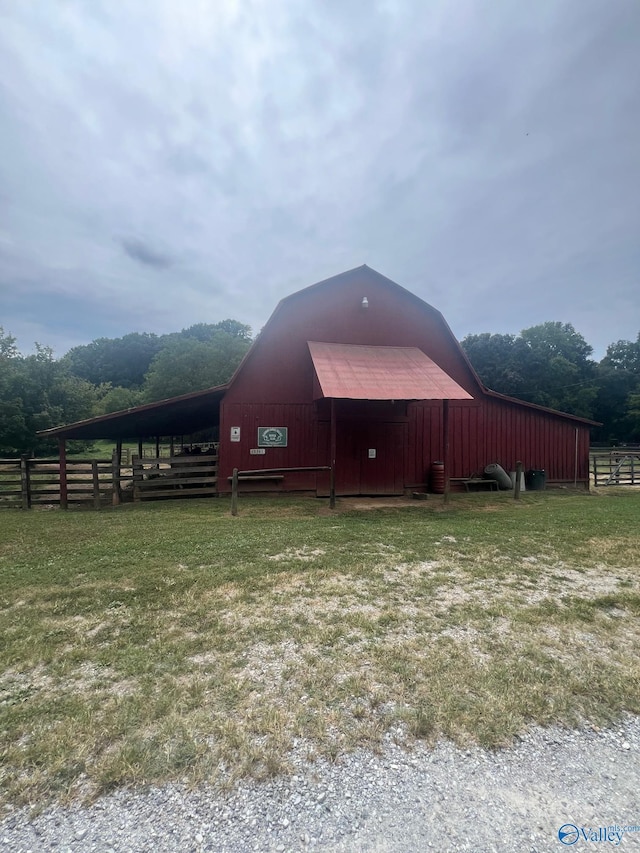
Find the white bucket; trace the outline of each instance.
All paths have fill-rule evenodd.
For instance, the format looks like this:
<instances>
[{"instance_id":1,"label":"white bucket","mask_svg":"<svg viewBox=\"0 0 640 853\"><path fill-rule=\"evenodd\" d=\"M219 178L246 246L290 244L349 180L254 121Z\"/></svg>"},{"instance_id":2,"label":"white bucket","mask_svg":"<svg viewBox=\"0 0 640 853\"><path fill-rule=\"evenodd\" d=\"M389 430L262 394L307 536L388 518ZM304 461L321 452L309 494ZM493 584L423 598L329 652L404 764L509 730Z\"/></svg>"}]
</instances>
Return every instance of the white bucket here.
<instances>
[{"instance_id":1,"label":"white bucket","mask_svg":"<svg viewBox=\"0 0 640 853\"><path fill-rule=\"evenodd\" d=\"M525 482L524 471L522 471L520 477L520 491L523 492L525 491ZM517 472L513 471L508 473L511 480L512 488L515 489L516 477L516 473Z\"/></svg>"}]
</instances>

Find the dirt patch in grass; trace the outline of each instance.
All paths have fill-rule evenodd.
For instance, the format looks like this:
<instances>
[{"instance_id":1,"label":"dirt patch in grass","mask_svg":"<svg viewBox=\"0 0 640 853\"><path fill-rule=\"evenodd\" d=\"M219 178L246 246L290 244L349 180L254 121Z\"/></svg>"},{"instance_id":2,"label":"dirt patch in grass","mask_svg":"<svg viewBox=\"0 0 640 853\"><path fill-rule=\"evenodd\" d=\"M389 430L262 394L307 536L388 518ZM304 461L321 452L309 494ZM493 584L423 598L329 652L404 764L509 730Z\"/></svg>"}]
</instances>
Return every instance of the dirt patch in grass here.
<instances>
[{"instance_id":1,"label":"dirt patch in grass","mask_svg":"<svg viewBox=\"0 0 640 853\"><path fill-rule=\"evenodd\" d=\"M242 516L232 520L216 505L140 508L140 512L85 514L75 529L73 515L33 515L42 532L9 544L0 557L0 628L5 639L0 687L0 785L7 801L32 802L97 794L118 785L181 779L229 784L241 776L260 778L286 771L290 753L330 757L362 745L377 747L386 731L400 732L403 739L449 737L460 743L505 744L532 723L606 722L624 711L640 712L640 570L636 564L640 538L626 533L621 547L603 546L594 529L609 543L618 529L633 530L640 496L613 501L535 496L519 506L489 496L490 514L481 496L463 496L446 511L423 509L430 501L363 512L347 509L325 518L318 503L267 504L268 525L258 504L245 499Z\"/></svg>"}]
</instances>

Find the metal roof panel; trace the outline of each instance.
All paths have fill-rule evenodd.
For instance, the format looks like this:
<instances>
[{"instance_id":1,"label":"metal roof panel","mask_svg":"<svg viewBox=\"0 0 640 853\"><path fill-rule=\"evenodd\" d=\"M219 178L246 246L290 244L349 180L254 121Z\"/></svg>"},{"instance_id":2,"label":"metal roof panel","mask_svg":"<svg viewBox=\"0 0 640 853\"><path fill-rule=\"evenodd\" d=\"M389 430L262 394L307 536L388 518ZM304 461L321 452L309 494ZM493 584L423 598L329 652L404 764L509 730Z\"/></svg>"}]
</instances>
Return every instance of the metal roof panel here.
<instances>
[{"instance_id":1,"label":"metal roof panel","mask_svg":"<svg viewBox=\"0 0 640 853\"><path fill-rule=\"evenodd\" d=\"M473 399L471 395L456 382L430 358L417 347L393 347L369 346L315 342L307 342L318 380L322 396L332 398L378 400L464 399Z\"/></svg>"}]
</instances>

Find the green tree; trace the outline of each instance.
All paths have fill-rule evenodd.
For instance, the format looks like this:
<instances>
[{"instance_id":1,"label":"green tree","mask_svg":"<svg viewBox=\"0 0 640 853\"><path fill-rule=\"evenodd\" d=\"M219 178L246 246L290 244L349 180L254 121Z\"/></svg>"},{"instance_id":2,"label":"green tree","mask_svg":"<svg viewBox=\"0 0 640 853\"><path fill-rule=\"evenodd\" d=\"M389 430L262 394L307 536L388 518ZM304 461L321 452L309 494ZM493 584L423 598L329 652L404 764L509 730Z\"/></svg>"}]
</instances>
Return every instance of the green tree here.
<instances>
[{"instance_id":1,"label":"green tree","mask_svg":"<svg viewBox=\"0 0 640 853\"><path fill-rule=\"evenodd\" d=\"M630 394L627 400L627 415L629 426L629 439L633 441L640 441L640 392Z\"/></svg>"},{"instance_id":2,"label":"green tree","mask_svg":"<svg viewBox=\"0 0 640 853\"><path fill-rule=\"evenodd\" d=\"M462 341L462 345L483 382L493 390L544 406L586 417L592 417L596 392L596 364L590 359L592 348L570 323L547 322L523 330L518 336L486 334L469 336Z\"/></svg>"},{"instance_id":3,"label":"green tree","mask_svg":"<svg viewBox=\"0 0 640 853\"><path fill-rule=\"evenodd\" d=\"M16 346L16 339L9 334L5 334L4 329L0 326L0 455L15 454L15 448L21 446L27 430L23 406L19 391L19 377L17 368L19 356Z\"/></svg>"},{"instance_id":4,"label":"green tree","mask_svg":"<svg viewBox=\"0 0 640 853\"><path fill-rule=\"evenodd\" d=\"M17 357L18 353L16 345L16 338L8 333L5 333L4 328L0 325L0 366L11 359Z\"/></svg>"},{"instance_id":5,"label":"green tree","mask_svg":"<svg viewBox=\"0 0 640 853\"><path fill-rule=\"evenodd\" d=\"M229 380L251 343L247 338L233 336L223 331L217 331L209 341L202 341L195 337L179 336L164 347L155 358L146 377L144 392L146 400L150 402L223 384Z\"/></svg>"},{"instance_id":6,"label":"green tree","mask_svg":"<svg viewBox=\"0 0 640 853\"><path fill-rule=\"evenodd\" d=\"M640 332L635 342L620 340L609 345L604 358L600 362L597 369L598 391L595 406L595 418L604 425L596 432L596 440L617 443L638 440L637 422L633 397L640 392Z\"/></svg>"},{"instance_id":7,"label":"green tree","mask_svg":"<svg viewBox=\"0 0 640 853\"><path fill-rule=\"evenodd\" d=\"M117 386L113 387L110 383L104 383L96 389L96 400L94 404L93 411L93 416L99 416L129 409L144 403L145 400L143 392L139 390Z\"/></svg>"},{"instance_id":8,"label":"green tree","mask_svg":"<svg viewBox=\"0 0 640 853\"><path fill-rule=\"evenodd\" d=\"M500 334L483 333L466 336L462 342L462 346L479 376L486 387L502 393L515 395L522 384L522 378L519 365L516 356L516 336L508 334Z\"/></svg>"},{"instance_id":9,"label":"green tree","mask_svg":"<svg viewBox=\"0 0 640 853\"><path fill-rule=\"evenodd\" d=\"M56 443L35 435L38 431L91 416L95 398L95 389L90 383L71 375L65 365L54 360L51 348L36 344L36 353L28 356L20 355L15 346L15 340L0 331L0 454L13 456L18 454L47 452L55 449Z\"/></svg>"},{"instance_id":10,"label":"green tree","mask_svg":"<svg viewBox=\"0 0 640 853\"><path fill-rule=\"evenodd\" d=\"M250 342L251 340L251 327L232 319L227 319L214 324L206 324L202 323L193 325L183 330L179 333L165 337L173 337L194 338L203 342L214 340L219 333L221 332L231 337Z\"/></svg>"},{"instance_id":11,"label":"green tree","mask_svg":"<svg viewBox=\"0 0 640 853\"><path fill-rule=\"evenodd\" d=\"M63 359L72 374L88 381L97 386L106 383L127 388L141 388L152 361L163 345L162 339L154 334L140 333L135 332L116 339L102 338L96 339L89 344L75 347L66 354Z\"/></svg>"}]
</instances>

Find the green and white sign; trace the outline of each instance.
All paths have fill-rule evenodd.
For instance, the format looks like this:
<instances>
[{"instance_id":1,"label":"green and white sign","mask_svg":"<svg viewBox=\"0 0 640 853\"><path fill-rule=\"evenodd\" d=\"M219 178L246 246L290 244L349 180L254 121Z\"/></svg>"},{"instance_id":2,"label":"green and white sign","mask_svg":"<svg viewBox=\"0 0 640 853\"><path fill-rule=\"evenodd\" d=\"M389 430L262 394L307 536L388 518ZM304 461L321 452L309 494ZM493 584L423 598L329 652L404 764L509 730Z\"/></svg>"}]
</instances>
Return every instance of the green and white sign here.
<instances>
[{"instance_id":1,"label":"green and white sign","mask_svg":"<svg viewBox=\"0 0 640 853\"><path fill-rule=\"evenodd\" d=\"M286 447L288 443L288 427L258 427L258 447Z\"/></svg>"}]
</instances>

